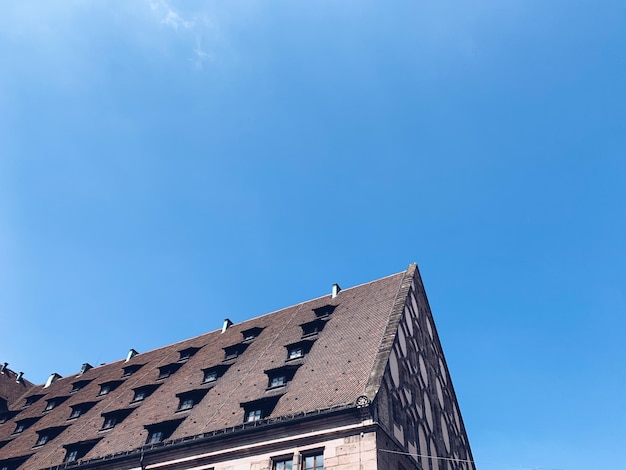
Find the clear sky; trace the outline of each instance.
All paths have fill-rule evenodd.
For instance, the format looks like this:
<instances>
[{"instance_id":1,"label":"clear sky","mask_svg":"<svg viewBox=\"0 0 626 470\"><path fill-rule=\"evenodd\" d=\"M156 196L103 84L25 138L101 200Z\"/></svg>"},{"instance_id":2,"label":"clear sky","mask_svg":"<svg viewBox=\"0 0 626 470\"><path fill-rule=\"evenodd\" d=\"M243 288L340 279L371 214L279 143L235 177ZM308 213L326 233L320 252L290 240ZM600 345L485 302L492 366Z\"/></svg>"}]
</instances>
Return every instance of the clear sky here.
<instances>
[{"instance_id":1,"label":"clear sky","mask_svg":"<svg viewBox=\"0 0 626 470\"><path fill-rule=\"evenodd\" d=\"M535 468L570 470L624 468L626 324L626 3L622 0L327 1L19 0L1 2L0 28L0 360L38 384L51 373L75 374L83 362L97 364L122 359L130 347L144 351L219 328L225 316L236 322L328 293L333 281L347 287L402 271L411 261L419 263L479 470Z\"/></svg>"}]
</instances>

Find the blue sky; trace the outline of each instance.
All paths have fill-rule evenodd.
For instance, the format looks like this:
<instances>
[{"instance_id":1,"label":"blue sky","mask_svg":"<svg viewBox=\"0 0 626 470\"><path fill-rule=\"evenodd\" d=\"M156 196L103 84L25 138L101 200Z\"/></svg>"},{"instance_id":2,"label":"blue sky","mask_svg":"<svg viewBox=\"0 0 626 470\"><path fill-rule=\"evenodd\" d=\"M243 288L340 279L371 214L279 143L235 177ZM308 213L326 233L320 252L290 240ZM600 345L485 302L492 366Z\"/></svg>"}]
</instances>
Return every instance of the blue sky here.
<instances>
[{"instance_id":1,"label":"blue sky","mask_svg":"<svg viewBox=\"0 0 626 470\"><path fill-rule=\"evenodd\" d=\"M624 448L625 343L626 223L623 214L626 191L626 4L622 1L553 0L401 1L150 1L22 0L3 4L0 19L0 360L39 384L52 372L71 375L85 362L97 364L121 359L130 347L144 351L219 328L224 317L239 321L327 293L333 281L347 287L403 270L411 261L419 263L479 470L530 468L574 470L619 467L618 450Z\"/></svg>"}]
</instances>

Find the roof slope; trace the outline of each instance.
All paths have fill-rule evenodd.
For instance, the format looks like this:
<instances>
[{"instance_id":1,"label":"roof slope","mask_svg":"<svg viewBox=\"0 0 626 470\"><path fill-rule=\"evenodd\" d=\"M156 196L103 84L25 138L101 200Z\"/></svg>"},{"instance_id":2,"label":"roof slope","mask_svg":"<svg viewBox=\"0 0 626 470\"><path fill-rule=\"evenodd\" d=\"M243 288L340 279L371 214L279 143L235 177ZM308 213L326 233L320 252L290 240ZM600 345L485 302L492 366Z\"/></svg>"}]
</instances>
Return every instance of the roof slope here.
<instances>
[{"instance_id":1,"label":"roof slope","mask_svg":"<svg viewBox=\"0 0 626 470\"><path fill-rule=\"evenodd\" d=\"M0 375L0 413L3 409L4 403L5 400L7 402L9 407L22 395L30 388L34 385L22 377L20 377L19 383L17 380L18 375L7 367L5 366Z\"/></svg>"},{"instance_id":2,"label":"roof slope","mask_svg":"<svg viewBox=\"0 0 626 470\"><path fill-rule=\"evenodd\" d=\"M171 420L182 420L168 439L175 439L239 425L244 422L244 404L253 403L266 408L264 417L274 418L315 410L353 404L367 390L371 395L382 375L371 372L386 364L389 352L388 323L395 305L404 305L403 280L414 272L414 265L407 271L342 291L334 299L329 295L277 311L230 327L223 334L220 330L135 356L127 362L123 360L91 369L82 374L59 379L46 388L42 386L33 387L26 396L43 396L25 408L26 398L12 407L18 414L0 425L0 459L31 454L26 467L35 469L61 464L66 456L66 446L87 441L95 441L84 458L89 459L138 448L145 444L148 434L147 426ZM287 367L287 382L285 386L269 387L268 371ZM199 402L189 410L179 411L179 396L191 391ZM43 446L35 446L42 431L67 425ZM136 388L152 385L157 388L142 401L133 401ZM119 411L117 425L103 431L104 419ZM219 376L215 381L205 382L205 370L218 366ZM91 404L80 416L69 420L71 412L84 403ZM290 346L302 349L303 357L288 359ZM168 378L158 378L168 365L177 368ZM31 424L22 432L14 434L17 422ZM131 375L124 377L124 367L141 366ZM103 384L109 384L113 390L106 394L101 394ZM181 351L192 351L191 357L181 360ZM226 359L225 353L237 353L235 358ZM385 346L382 357L379 353L381 343ZM45 411L51 401L56 406Z\"/></svg>"}]
</instances>

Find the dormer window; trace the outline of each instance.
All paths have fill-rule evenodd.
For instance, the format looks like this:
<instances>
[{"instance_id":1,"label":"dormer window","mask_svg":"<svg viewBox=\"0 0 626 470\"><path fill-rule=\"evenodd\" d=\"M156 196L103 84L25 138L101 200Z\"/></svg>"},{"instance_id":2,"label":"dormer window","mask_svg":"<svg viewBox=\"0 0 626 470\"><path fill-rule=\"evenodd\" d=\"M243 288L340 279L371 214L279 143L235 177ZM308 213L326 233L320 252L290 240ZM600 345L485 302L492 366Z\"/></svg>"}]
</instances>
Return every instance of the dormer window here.
<instances>
[{"instance_id":1,"label":"dormer window","mask_svg":"<svg viewBox=\"0 0 626 470\"><path fill-rule=\"evenodd\" d=\"M69 397L57 397L47 400L47 403L44 409L45 412L50 411L65 401Z\"/></svg>"},{"instance_id":2,"label":"dormer window","mask_svg":"<svg viewBox=\"0 0 626 470\"><path fill-rule=\"evenodd\" d=\"M97 402L86 402L70 406L72 410L68 419L75 419L82 415L92 408L96 403Z\"/></svg>"},{"instance_id":3,"label":"dormer window","mask_svg":"<svg viewBox=\"0 0 626 470\"><path fill-rule=\"evenodd\" d=\"M93 380L78 380L80 381L73 382L72 385L71 393L75 393L83 388Z\"/></svg>"},{"instance_id":4,"label":"dormer window","mask_svg":"<svg viewBox=\"0 0 626 470\"><path fill-rule=\"evenodd\" d=\"M271 397L240 404L244 410L244 422L255 422L266 418L270 416L278 401L282 395Z\"/></svg>"},{"instance_id":5,"label":"dormer window","mask_svg":"<svg viewBox=\"0 0 626 470\"><path fill-rule=\"evenodd\" d=\"M217 379L223 375L229 367L229 365L219 365L207 369L203 369L204 376L203 377L203 383L209 383L217 381Z\"/></svg>"},{"instance_id":6,"label":"dormer window","mask_svg":"<svg viewBox=\"0 0 626 470\"><path fill-rule=\"evenodd\" d=\"M274 388L281 387L285 385L291 380L292 380L299 366L287 366L264 371L268 377L268 388Z\"/></svg>"},{"instance_id":7,"label":"dormer window","mask_svg":"<svg viewBox=\"0 0 626 470\"><path fill-rule=\"evenodd\" d=\"M114 427L121 422L128 416L133 412L133 408L127 409L117 410L112 412L104 413L101 415L103 418L103 425L101 430L106 430L110 429Z\"/></svg>"},{"instance_id":8,"label":"dormer window","mask_svg":"<svg viewBox=\"0 0 626 470\"><path fill-rule=\"evenodd\" d=\"M66 450L66 455L64 461L66 463L74 462L82 458L98 443L100 439L94 439L96 440L84 441L75 443L63 446Z\"/></svg>"},{"instance_id":9,"label":"dormer window","mask_svg":"<svg viewBox=\"0 0 626 470\"><path fill-rule=\"evenodd\" d=\"M11 419L19 413L19 411L6 411L2 413L0 413L0 424L2 424Z\"/></svg>"},{"instance_id":10,"label":"dormer window","mask_svg":"<svg viewBox=\"0 0 626 470\"><path fill-rule=\"evenodd\" d=\"M300 358L304 356L303 348L299 346L295 346L289 349L289 353L288 355L289 359L293 359Z\"/></svg>"},{"instance_id":11,"label":"dormer window","mask_svg":"<svg viewBox=\"0 0 626 470\"><path fill-rule=\"evenodd\" d=\"M310 350L313 344L314 340L304 340L299 342L291 344L286 346L287 352L287 360L292 360L301 358L305 356Z\"/></svg>"},{"instance_id":12,"label":"dormer window","mask_svg":"<svg viewBox=\"0 0 626 470\"><path fill-rule=\"evenodd\" d=\"M183 419L173 420L145 426L145 428L148 432L148 436L145 444L156 444L164 441L168 439L176 429Z\"/></svg>"},{"instance_id":13,"label":"dormer window","mask_svg":"<svg viewBox=\"0 0 626 470\"><path fill-rule=\"evenodd\" d=\"M29 455L11 458L4 460L0 460L0 470L15 470L19 468L32 454Z\"/></svg>"},{"instance_id":14,"label":"dormer window","mask_svg":"<svg viewBox=\"0 0 626 470\"><path fill-rule=\"evenodd\" d=\"M39 420L39 416L34 418L27 418L16 422L16 427L14 431L13 430L13 434L17 434L21 433L25 430L27 429Z\"/></svg>"},{"instance_id":15,"label":"dormer window","mask_svg":"<svg viewBox=\"0 0 626 470\"><path fill-rule=\"evenodd\" d=\"M257 337L258 337L261 332L264 329L259 327L255 327L242 331L243 341L246 342L252 341Z\"/></svg>"},{"instance_id":16,"label":"dormer window","mask_svg":"<svg viewBox=\"0 0 626 470\"><path fill-rule=\"evenodd\" d=\"M320 307L313 309L313 310L318 318L327 318L333 313L336 308L336 306L330 305L327 305Z\"/></svg>"},{"instance_id":17,"label":"dormer window","mask_svg":"<svg viewBox=\"0 0 626 470\"><path fill-rule=\"evenodd\" d=\"M208 389L199 389L177 394L177 396L179 399L179 405L177 411L181 411L188 410L192 408L203 399L206 394L208 393Z\"/></svg>"},{"instance_id":18,"label":"dormer window","mask_svg":"<svg viewBox=\"0 0 626 470\"><path fill-rule=\"evenodd\" d=\"M44 396L43 394L35 394L37 395L33 395L26 397L24 406L27 407L31 405L36 402Z\"/></svg>"},{"instance_id":19,"label":"dormer window","mask_svg":"<svg viewBox=\"0 0 626 470\"><path fill-rule=\"evenodd\" d=\"M178 363L172 363L167 365L159 367L159 373L157 379L160 380L165 379L169 377L173 374L180 368L182 364Z\"/></svg>"},{"instance_id":20,"label":"dormer window","mask_svg":"<svg viewBox=\"0 0 626 470\"><path fill-rule=\"evenodd\" d=\"M38 435L38 439L36 442L35 446L42 446L51 440L57 437L61 432L67 428L67 426L62 426L58 427L53 427L38 431L37 430Z\"/></svg>"},{"instance_id":21,"label":"dormer window","mask_svg":"<svg viewBox=\"0 0 626 470\"><path fill-rule=\"evenodd\" d=\"M161 384L151 384L147 385L133 389L134 393L133 400L132 398L132 403L142 401L152 394Z\"/></svg>"},{"instance_id":22,"label":"dormer window","mask_svg":"<svg viewBox=\"0 0 626 470\"><path fill-rule=\"evenodd\" d=\"M134 365L130 365L123 367L123 373L122 377L128 377L132 375L142 368L144 364L132 364Z\"/></svg>"},{"instance_id":23,"label":"dormer window","mask_svg":"<svg viewBox=\"0 0 626 470\"><path fill-rule=\"evenodd\" d=\"M180 362L184 362L188 360L198 352L200 348L196 347L190 347L179 351L180 356L179 361Z\"/></svg>"},{"instance_id":24,"label":"dormer window","mask_svg":"<svg viewBox=\"0 0 626 470\"><path fill-rule=\"evenodd\" d=\"M224 361L232 360L235 359L243 353L247 348L249 344L243 343L239 343L234 345L224 348L225 355L224 357Z\"/></svg>"},{"instance_id":25,"label":"dormer window","mask_svg":"<svg viewBox=\"0 0 626 470\"><path fill-rule=\"evenodd\" d=\"M157 430L155 430L150 433L149 434L146 444L154 444L162 442L164 439L164 435L163 431Z\"/></svg>"},{"instance_id":26,"label":"dormer window","mask_svg":"<svg viewBox=\"0 0 626 470\"><path fill-rule=\"evenodd\" d=\"M305 323L300 325L302 329L302 337L308 337L316 335L323 329L326 323L324 320L317 319L313 321Z\"/></svg>"},{"instance_id":27,"label":"dormer window","mask_svg":"<svg viewBox=\"0 0 626 470\"><path fill-rule=\"evenodd\" d=\"M101 384L100 385L100 391L98 395L101 396L106 395L115 390L120 384L121 386L122 381L112 381Z\"/></svg>"}]
</instances>

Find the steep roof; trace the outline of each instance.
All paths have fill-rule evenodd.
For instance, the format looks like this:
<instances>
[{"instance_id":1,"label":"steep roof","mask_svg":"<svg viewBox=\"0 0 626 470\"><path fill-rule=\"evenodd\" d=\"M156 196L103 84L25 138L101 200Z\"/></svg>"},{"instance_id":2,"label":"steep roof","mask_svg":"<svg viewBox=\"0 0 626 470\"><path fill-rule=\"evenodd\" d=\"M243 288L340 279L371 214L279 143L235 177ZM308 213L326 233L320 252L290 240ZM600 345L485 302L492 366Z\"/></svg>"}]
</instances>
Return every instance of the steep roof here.
<instances>
[{"instance_id":1,"label":"steep roof","mask_svg":"<svg viewBox=\"0 0 626 470\"><path fill-rule=\"evenodd\" d=\"M28 460L28 468L43 468L61 464L66 457L68 446L78 445L87 450L84 459L90 459L139 448L145 444L152 425L168 422L168 439L187 437L240 425L247 419L244 413L260 409L264 418L288 417L305 412L353 405L361 395L374 395L387 360L393 325L388 325L395 307L404 304L406 281L416 271L413 264L407 271L341 291L336 297L324 296L231 326L223 332L219 330L119 361L87 370L83 374L58 379L48 386L36 386L10 407L17 415L9 417L0 427L0 460L33 454ZM196 401L190 409L178 410L185 397ZM271 384L270 378L282 376L287 385ZM134 400L137 390L149 392L143 400ZM43 433L51 436L46 444L36 446ZM15 433L17 423L28 425L21 433ZM70 418L77 408L82 410L79 416ZM106 422L110 417L117 421L112 427Z\"/></svg>"},{"instance_id":2,"label":"steep roof","mask_svg":"<svg viewBox=\"0 0 626 470\"><path fill-rule=\"evenodd\" d=\"M5 365L0 374L0 412L2 412L5 402L9 406L13 403L30 388L34 386L32 383L22 377L20 377L18 382L18 374L17 374Z\"/></svg>"}]
</instances>

